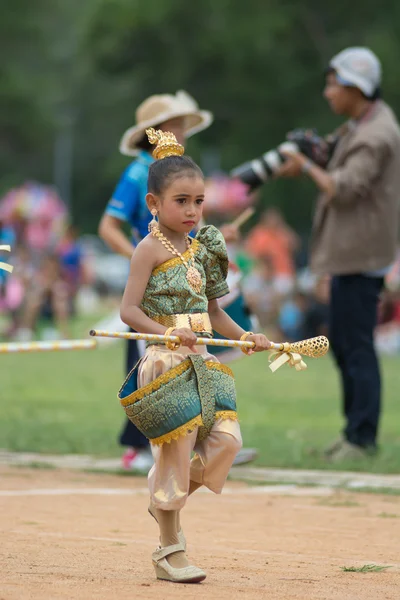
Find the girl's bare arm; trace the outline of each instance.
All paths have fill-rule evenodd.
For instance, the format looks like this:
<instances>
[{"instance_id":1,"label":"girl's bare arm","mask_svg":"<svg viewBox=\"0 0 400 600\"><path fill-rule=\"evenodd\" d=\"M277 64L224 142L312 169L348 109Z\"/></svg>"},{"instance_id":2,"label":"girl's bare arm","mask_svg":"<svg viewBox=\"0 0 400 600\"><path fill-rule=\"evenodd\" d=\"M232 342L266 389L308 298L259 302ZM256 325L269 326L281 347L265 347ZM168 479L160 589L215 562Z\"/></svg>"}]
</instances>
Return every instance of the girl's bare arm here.
<instances>
[{"instance_id":1,"label":"girl's bare arm","mask_svg":"<svg viewBox=\"0 0 400 600\"><path fill-rule=\"evenodd\" d=\"M240 338L245 332L218 304L218 300L210 300L208 306L208 311L213 329L226 338L230 339L239 340ZM251 341L255 343L254 349L247 352L251 353L270 349L271 343L265 335L261 334L253 334L246 337L247 341Z\"/></svg>"},{"instance_id":2,"label":"girl's bare arm","mask_svg":"<svg viewBox=\"0 0 400 600\"><path fill-rule=\"evenodd\" d=\"M149 244L144 241L138 245L133 254L131 261L130 272L121 303L120 314L122 321L138 332L144 333L163 334L167 328L162 325L157 323L147 316L140 308L147 285L153 269L156 265L156 257L154 252L152 252Z\"/></svg>"}]
</instances>

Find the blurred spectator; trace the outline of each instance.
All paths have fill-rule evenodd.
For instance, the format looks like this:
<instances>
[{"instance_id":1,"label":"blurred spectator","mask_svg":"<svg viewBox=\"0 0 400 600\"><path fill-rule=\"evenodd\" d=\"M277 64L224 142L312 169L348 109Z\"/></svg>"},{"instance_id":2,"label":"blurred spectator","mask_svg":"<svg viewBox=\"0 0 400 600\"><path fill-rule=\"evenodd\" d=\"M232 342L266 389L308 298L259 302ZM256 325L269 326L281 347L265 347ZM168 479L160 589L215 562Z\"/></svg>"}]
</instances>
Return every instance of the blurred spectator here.
<instances>
[{"instance_id":1,"label":"blurred spectator","mask_svg":"<svg viewBox=\"0 0 400 600\"><path fill-rule=\"evenodd\" d=\"M275 289L274 274L272 263L269 258L259 258L256 263L250 274L246 276L243 286L244 294L247 303L250 309L257 317L262 327L269 325L276 311L278 302L278 296Z\"/></svg>"},{"instance_id":2,"label":"blurred spectator","mask_svg":"<svg viewBox=\"0 0 400 600\"><path fill-rule=\"evenodd\" d=\"M301 340L303 337L305 314L307 309L307 296L301 292L295 292L293 296L286 299L283 303L279 311L278 320L278 325L282 335L282 339L289 342Z\"/></svg>"},{"instance_id":3,"label":"blurred spectator","mask_svg":"<svg viewBox=\"0 0 400 600\"><path fill-rule=\"evenodd\" d=\"M266 258L270 259L272 265L275 282L275 288L283 297L293 289L295 277L295 268L294 255L300 244L299 236L286 224L282 215L278 209L274 208L270 208L261 215L260 223L250 231L246 244L247 251L255 258Z\"/></svg>"},{"instance_id":4,"label":"blurred spectator","mask_svg":"<svg viewBox=\"0 0 400 600\"><path fill-rule=\"evenodd\" d=\"M81 285L87 283L89 276L85 263L83 250L78 240L78 232L75 226L69 225L66 230L57 247L56 251L60 259L61 272L62 278L68 288L69 300L71 312L74 315L74 303L76 295Z\"/></svg>"},{"instance_id":5,"label":"blurred spectator","mask_svg":"<svg viewBox=\"0 0 400 600\"><path fill-rule=\"evenodd\" d=\"M5 285L4 302L5 307L11 320L10 326L6 332L6 337L11 337L17 330L20 326L21 315L23 308L25 299L32 284L35 272L30 258L30 254L27 247L21 245L13 250L12 262L14 267L12 277L8 278Z\"/></svg>"},{"instance_id":6,"label":"blurred spectator","mask_svg":"<svg viewBox=\"0 0 400 600\"><path fill-rule=\"evenodd\" d=\"M33 252L40 255L54 245L61 235L62 229L67 217L67 209L54 188L32 181L28 181L19 187L10 189L6 195L0 199L0 214L4 221L12 225L15 231L18 243L26 243Z\"/></svg>"},{"instance_id":7,"label":"blurred spectator","mask_svg":"<svg viewBox=\"0 0 400 600\"><path fill-rule=\"evenodd\" d=\"M8 245L13 246L15 242L15 233L13 229L0 219L0 245ZM8 277L8 273L4 270L0 269L0 308L4 301L5 285ZM9 262L9 254L8 252L3 262ZM0 261L1 259L1 253L0 254Z\"/></svg>"},{"instance_id":8,"label":"blurred spectator","mask_svg":"<svg viewBox=\"0 0 400 600\"><path fill-rule=\"evenodd\" d=\"M32 339L40 316L54 321L59 333L56 337L69 338L69 333L68 321L70 312L68 284L62 279L62 267L59 258L55 255L47 255L43 259L28 291L21 321L21 326L16 335L17 339L23 341L28 341Z\"/></svg>"},{"instance_id":9,"label":"blurred spectator","mask_svg":"<svg viewBox=\"0 0 400 600\"><path fill-rule=\"evenodd\" d=\"M323 335L328 336L329 312L330 284L330 276L321 276L318 280L305 312L304 319L302 337L304 339Z\"/></svg>"},{"instance_id":10,"label":"blurred spectator","mask_svg":"<svg viewBox=\"0 0 400 600\"><path fill-rule=\"evenodd\" d=\"M8 244L12 246L14 244L16 237L13 228L0 218L0 244L2 245L6 245Z\"/></svg>"}]
</instances>

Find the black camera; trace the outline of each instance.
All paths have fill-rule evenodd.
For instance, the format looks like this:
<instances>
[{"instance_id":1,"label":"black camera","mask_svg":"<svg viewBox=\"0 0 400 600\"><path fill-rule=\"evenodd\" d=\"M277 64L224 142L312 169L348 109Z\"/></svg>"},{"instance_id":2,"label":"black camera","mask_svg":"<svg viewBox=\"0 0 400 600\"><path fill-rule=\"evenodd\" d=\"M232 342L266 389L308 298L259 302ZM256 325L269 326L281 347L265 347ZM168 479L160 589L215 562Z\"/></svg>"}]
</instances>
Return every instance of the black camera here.
<instances>
[{"instance_id":1,"label":"black camera","mask_svg":"<svg viewBox=\"0 0 400 600\"><path fill-rule=\"evenodd\" d=\"M283 143L275 149L269 151L260 157L239 166L232 170L230 176L238 178L249 187L249 192L253 191L272 178L287 157L282 153L286 151L295 152L301 152L320 166L325 167L331 158L337 140L331 136L324 138L320 137L315 130L305 129L295 129L287 134L286 142Z\"/></svg>"}]
</instances>

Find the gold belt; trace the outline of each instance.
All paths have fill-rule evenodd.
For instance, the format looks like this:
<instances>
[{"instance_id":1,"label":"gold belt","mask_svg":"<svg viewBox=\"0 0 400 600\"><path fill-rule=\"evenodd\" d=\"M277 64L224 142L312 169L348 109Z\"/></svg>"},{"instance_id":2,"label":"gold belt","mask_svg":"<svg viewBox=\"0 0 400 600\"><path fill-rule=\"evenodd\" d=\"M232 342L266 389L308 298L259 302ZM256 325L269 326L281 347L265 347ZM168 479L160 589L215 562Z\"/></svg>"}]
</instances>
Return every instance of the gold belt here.
<instances>
[{"instance_id":1,"label":"gold belt","mask_svg":"<svg viewBox=\"0 0 400 600\"><path fill-rule=\"evenodd\" d=\"M208 313L192 313L190 314L179 314L167 315L151 316L152 319L168 328L170 327L179 328L188 328L195 332L212 334L212 325Z\"/></svg>"}]
</instances>

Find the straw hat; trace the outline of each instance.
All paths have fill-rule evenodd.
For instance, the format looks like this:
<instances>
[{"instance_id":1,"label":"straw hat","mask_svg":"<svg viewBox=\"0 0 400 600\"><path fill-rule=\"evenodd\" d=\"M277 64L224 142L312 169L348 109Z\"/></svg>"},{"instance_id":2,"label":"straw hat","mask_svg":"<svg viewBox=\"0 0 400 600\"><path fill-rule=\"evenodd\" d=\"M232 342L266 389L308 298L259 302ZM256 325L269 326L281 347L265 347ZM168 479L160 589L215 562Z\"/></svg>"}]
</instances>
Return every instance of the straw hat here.
<instances>
[{"instance_id":1,"label":"straw hat","mask_svg":"<svg viewBox=\"0 0 400 600\"><path fill-rule=\"evenodd\" d=\"M119 148L122 154L130 156L136 156L139 151L136 145L143 137L147 128L157 126L171 119L181 117L185 117L185 136L189 137L194 134L207 128L213 122L213 116L211 112L207 111L199 110L198 105L192 97L184 91L180 90L174 95L167 94L159 95L154 95L148 98L137 108L136 115L136 125L130 128L123 134Z\"/></svg>"}]
</instances>

